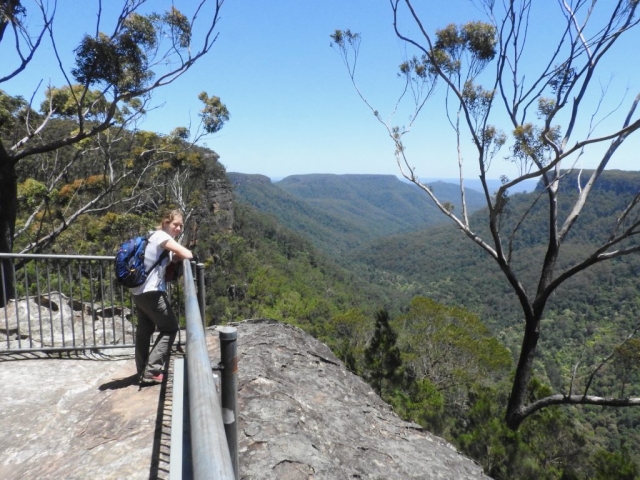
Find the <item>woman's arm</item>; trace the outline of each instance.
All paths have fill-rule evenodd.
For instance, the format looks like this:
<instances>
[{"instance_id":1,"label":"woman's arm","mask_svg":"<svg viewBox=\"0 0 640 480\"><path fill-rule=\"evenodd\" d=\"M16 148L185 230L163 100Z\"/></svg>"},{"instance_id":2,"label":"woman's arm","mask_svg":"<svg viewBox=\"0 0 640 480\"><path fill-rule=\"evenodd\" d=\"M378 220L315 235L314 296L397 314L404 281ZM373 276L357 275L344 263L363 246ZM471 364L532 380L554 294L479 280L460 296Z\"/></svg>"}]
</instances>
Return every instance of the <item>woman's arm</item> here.
<instances>
[{"instance_id":1,"label":"woman's arm","mask_svg":"<svg viewBox=\"0 0 640 480\"><path fill-rule=\"evenodd\" d=\"M173 239L168 239L163 245L161 242L160 246L174 253L174 256L176 256L180 259L186 259L190 260L193 259L193 255L191 251L177 242Z\"/></svg>"}]
</instances>

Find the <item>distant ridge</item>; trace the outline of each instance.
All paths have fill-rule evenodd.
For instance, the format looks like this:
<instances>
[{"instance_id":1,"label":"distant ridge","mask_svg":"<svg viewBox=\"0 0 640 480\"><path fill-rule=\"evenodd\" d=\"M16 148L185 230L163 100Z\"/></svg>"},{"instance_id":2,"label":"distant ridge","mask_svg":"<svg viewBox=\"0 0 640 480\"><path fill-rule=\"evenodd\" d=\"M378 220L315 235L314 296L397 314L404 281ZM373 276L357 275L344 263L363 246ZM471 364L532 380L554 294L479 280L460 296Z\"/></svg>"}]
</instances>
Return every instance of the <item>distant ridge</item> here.
<instances>
[{"instance_id":1,"label":"distant ridge","mask_svg":"<svg viewBox=\"0 0 640 480\"><path fill-rule=\"evenodd\" d=\"M508 190L512 193L516 193L531 192L535 190L537 184L537 180L526 180ZM468 178L464 180L464 184L467 189L472 189L478 192L483 192L482 184L479 178ZM459 179L453 178L426 178L421 180L422 182L428 184L439 182L450 184L458 187L459 183ZM502 181L498 179L487 179L487 186L489 187L490 193L494 193L502 185Z\"/></svg>"},{"instance_id":2,"label":"distant ridge","mask_svg":"<svg viewBox=\"0 0 640 480\"><path fill-rule=\"evenodd\" d=\"M273 184L266 176L243 174L230 172L228 174L238 200L251 205L262 212L272 214L287 227L307 236L320 248L331 253L343 253L378 238L399 233L413 231L442 222L444 218L425 193L413 185L402 182L394 175L378 175L358 174L348 175L326 174L293 175ZM451 203L458 211L460 207L459 191L455 186L437 183L434 188L443 201ZM481 208L484 200L482 194L469 192L467 200L471 212Z\"/></svg>"},{"instance_id":3,"label":"distant ridge","mask_svg":"<svg viewBox=\"0 0 640 480\"><path fill-rule=\"evenodd\" d=\"M479 313L485 322L497 332L510 326L521 314L517 299L510 294L510 287L491 258L465 237L451 224L442 224L419 231L377 239L363 248L354 249L347 258L347 263L363 265L363 270L377 272L378 277L391 275L396 279L404 277L405 283L416 287L413 294L426 296L440 302L463 306ZM548 311L562 312L568 310L587 312L591 322L594 318L614 318L629 309L628 318L637 321L635 301L640 290L640 255L628 255L609 263L603 263L577 275L557 289L548 305ZM559 255L560 266L574 264L615 230L616 220L637 194L640 187L640 172L613 170L606 170L596 184L586 205ZM529 210L538 193L512 195L510 199L509 212L503 219L502 232L510 232L526 211L530 211L513 237L513 268L519 272L523 284L530 290L536 289L537 262L548 240L548 212L539 204ZM580 173L571 172L562 187L567 195L578 195L578 177L583 185L594 171L584 170ZM489 237L483 212L470 216L470 223L476 226L475 232L483 238ZM560 204L559 216L562 220L571 204L566 201ZM633 236L619 246L638 244L638 240ZM636 328L627 319L628 332ZM616 317L617 328L623 323L621 318Z\"/></svg>"},{"instance_id":4,"label":"distant ridge","mask_svg":"<svg viewBox=\"0 0 640 480\"><path fill-rule=\"evenodd\" d=\"M531 192L536 188L537 180L527 180L510 189L511 193ZM452 185L457 188L459 184L459 179L455 178L422 178L422 182L430 185L439 182ZM269 178L271 182L276 183L290 177L320 175L335 175L333 174L305 174L286 176L274 176L270 177L262 174L246 174L249 175L257 175L262 177ZM481 183L478 178L466 178L464 181L467 188L479 192L483 191ZM387 175L365 174L342 174L345 176L353 175L366 177L367 176L393 177L404 183L410 184L410 182L402 177L389 174ZM488 179L487 183L490 189L491 193L495 192L502 184L501 179Z\"/></svg>"}]
</instances>

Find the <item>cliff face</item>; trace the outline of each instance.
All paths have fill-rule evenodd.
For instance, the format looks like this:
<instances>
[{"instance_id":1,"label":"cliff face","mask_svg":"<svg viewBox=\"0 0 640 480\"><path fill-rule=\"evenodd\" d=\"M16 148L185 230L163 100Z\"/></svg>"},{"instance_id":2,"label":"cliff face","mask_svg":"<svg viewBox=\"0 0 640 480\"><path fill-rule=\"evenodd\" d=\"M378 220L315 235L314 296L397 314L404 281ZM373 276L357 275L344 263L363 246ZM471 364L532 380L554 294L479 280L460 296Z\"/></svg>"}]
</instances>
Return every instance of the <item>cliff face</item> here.
<instances>
[{"instance_id":1,"label":"cliff face","mask_svg":"<svg viewBox=\"0 0 640 480\"><path fill-rule=\"evenodd\" d=\"M239 338L239 433L240 467L243 479L327 479L445 479L458 480L487 478L477 464L458 453L450 444L415 425L400 420L362 379L347 371L327 347L295 327L267 321L246 321L237 325Z\"/></svg>"},{"instance_id":2,"label":"cliff face","mask_svg":"<svg viewBox=\"0 0 640 480\"><path fill-rule=\"evenodd\" d=\"M480 467L454 450L451 445L414 425L401 421L361 379L348 372L327 347L296 328L268 321L247 321L238 324L239 404L238 430L241 478L248 479L442 479L460 480L485 478ZM168 384L139 389L132 374L136 370L131 353L117 350L108 355L96 353L65 358L42 358L32 354L0 356L0 416L4 430L0 438L0 479L31 478L49 479L124 478L129 479L168 478L171 411L171 376ZM216 331L209 330L211 364L219 362Z\"/></svg>"},{"instance_id":3,"label":"cliff face","mask_svg":"<svg viewBox=\"0 0 640 480\"><path fill-rule=\"evenodd\" d=\"M194 180L199 186L194 209L192 215L193 221L189 222L190 230L186 232L185 245L192 249L197 247L203 240L206 245L206 240L212 235L232 232L234 223L233 192L232 186L222 166L218 161L218 155L209 152L205 157L205 163L207 167L205 171L205 178ZM206 256L214 252L199 252Z\"/></svg>"},{"instance_id":4,"label":"cliff face","mask_svg":"<svg viewBox=\"0 0 640 480\"><path fill-rule=\"evenodd\" d=\"M233 193L231 184L226 177L220 178L208 178L205 183L206 186L204 195L205 205L207 210L204 214L204 218L211 222L213 230L220 232L231 233L233 226Z\"/></svg>"}]
</instances>

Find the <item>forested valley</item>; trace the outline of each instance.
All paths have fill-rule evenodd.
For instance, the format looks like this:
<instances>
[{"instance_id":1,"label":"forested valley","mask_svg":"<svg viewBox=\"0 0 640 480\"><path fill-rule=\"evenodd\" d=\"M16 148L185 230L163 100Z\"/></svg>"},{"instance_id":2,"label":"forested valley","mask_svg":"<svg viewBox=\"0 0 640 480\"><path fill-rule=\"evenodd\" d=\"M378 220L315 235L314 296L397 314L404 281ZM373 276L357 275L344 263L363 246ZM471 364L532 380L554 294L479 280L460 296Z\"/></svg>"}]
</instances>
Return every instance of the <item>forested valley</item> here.
<instances>
[{"instance_id":1,"label":"forested valley","mask_svg":"<svg viewBox=\"0 0 640 480\"><path fill-rule=\"evenodd\" d=\"M549 407L529 417L516 432L502 421L523 321L507 285L480 250L437 216L419 190L390 176L298 176L274 183L262 176L227 174L213 151L189 143L178 129L170 135L114 128L76 145L29 157L18 164L18 205L14 252L112 254L124 239L154 227L158 210L169 205L184 209L187 223L184 241L206 266L208 324L221 324L251 318L271 318L300 327L332 348L350 370L364 378L402 416L453 442L463 452L478 461L492 478L580 479L585 478L637 478L640 459L638 444L640 413L635 408ZM638 389L638 340L623 341L635 332L640 305L637 256L630 255L583 272L557 291L545 315L543 339L528 392L532 399L581 375L580 364L608 359L592 380L602 396L613 392L634 395ZM595 194L597 200L582 214L561 261L570 262L585 246L598 240L640 180L639 173L607 171ZM523 272L536 267L527 263L531 251L540 249L546 233L543 213L534 209L516 239L514 253ZM515 218L538 192L511 195L507 203ZM454 209L459 208L455 186L440 184L434 186ZM469 205L481 216L481 193L468 191ZM74 128L72 122L52 119L54 131ZM15 99L3 95L5 116ZM481 230L481 220L471 216Z\"/></svg>"},{"instance_id":2,"label":"forested valley","mask_svg":"<svg viewBox=\"0 0 640 480\"><path fill-rule=\"evenodd\" d=\"M639 412L636 408L552 407L534 414L516 433L506 428L502 419L523 324L518 305L506 281L485 254L451 225L420 219L400 229L380 216L375 229L390 232L387 236L370 231L351 239L338 222L328 231L319 227L327 216L352 201L360 209L353 229L359 229L368 216L361 201L366 198L372 212L378 208L377 196L386 196L390 207L396 200L383 186L390 179L349 176L297 176L273 183L264 177L232 174L237 199L267 214L300 233L307 234L313 243L360 282L379 292L373 304L364 305L345 322L342 317L333 317L331 324L339 327L337 337L314 331L355 371L366 378L399 413L452 441L484 466L487 473L495 478L637 478L639 455L637 443ZM602 365L591 380L602 396L616 394L635 395L638 389L637 360L639 342L634 338L640 306L640 260L633 254L582 272L556 291L545 313L541 347L535 361L535 375L528 392L532 399L591 374L584 365ZM607 171L593 194L594 200L583 213L562 252L560 263L565 265L580 257L587 247L601 240L637 189L639 172ZM542 250L548 232L544 209L535 207L514 239L514 256L525 280L535 274L534 254ZM518 193L508 197L505 219L515 222L543 189L528 193ZM470 221L484 235L481 209ZM396 217L411 218L411 210L399 204ZM334 190L345 187L345 183L360 184L349 193ZM575 193L567 192L566 209ZM446 200L455 202L456 188ZM409 186L398 182L400 191Z\"/></svg>"}]
</instances>

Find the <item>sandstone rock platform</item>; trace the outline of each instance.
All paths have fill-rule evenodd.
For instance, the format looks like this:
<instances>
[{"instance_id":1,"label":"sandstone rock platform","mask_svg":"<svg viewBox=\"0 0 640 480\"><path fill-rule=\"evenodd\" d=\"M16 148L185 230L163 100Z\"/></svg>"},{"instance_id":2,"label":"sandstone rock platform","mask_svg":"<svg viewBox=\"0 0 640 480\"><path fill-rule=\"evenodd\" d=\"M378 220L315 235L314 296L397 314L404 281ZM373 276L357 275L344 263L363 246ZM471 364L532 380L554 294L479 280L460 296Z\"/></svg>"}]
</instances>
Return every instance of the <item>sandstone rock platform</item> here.
<instances>
[{"instance_id":1,"label":"sandstone rock platform","mask_svg":"<svg viewBox=\"0 0 640 480\"><path fill-rule=\"evenodd\" d=\"M347 371L326 346L294 327L266 320L249 320L238 324L239 411L238 432L241 479L316 480L353 479L486 479L480 466L457 452L450 444L412 424L400 420L363 380ZM0 479L119 479L168 478L170 448L171 380L165 385L139 388L132 374L135 370L132 352L120 348L99 353L48 355L23 353L0 357L0 420L3 430L0 440ZM211 363L218 364L217 334L213 328L207 331Z\"/></svg>"}]
</instances>

